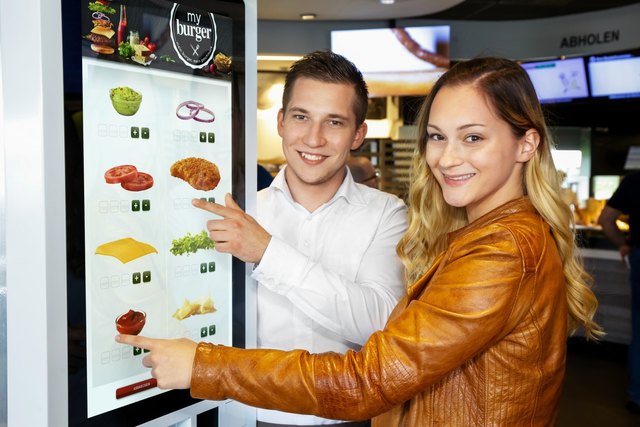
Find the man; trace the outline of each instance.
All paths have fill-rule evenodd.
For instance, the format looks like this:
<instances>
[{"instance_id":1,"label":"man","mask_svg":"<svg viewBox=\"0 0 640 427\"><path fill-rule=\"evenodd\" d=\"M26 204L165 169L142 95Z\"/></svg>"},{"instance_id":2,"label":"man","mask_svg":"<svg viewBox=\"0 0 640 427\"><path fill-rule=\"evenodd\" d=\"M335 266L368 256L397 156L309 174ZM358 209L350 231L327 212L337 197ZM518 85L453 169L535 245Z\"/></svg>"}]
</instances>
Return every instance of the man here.
<instances>
[{"instance_id":1,"label":"man","mask_svg":"<svg viewBox=\"0 0 640 427\"><path fill-rule=\"evenodd\" d=\"M312 352L345 352L348 348L358 349L373 331L383 328L387 318L404 291L403 270L394 250L406 227L406 207L399 198L368 187L356 185L346 166L351 151L362 145L366 134L367 88L360 72L345 58L330 52L313 52L294 64L286 77L282 108L278 115L278 130L287 164L279 173L270 187L258 193L257 222L240 210L228 195L225 207L196 200L194 205L220 215L223 219L208 221L207 226L218 251L230 253L246 262L257 263L252 275L258 282L258 347L288 349L303 348ZM334 420L260 409L257 414L262 426L337 424Z\"/></svg>"},{"instance_id":2,"label":"man","mask_svg":"<svg viewBox=\"0 0 640 427\"><path fill-rule=\"evenodd\" d=\"M379 180L378 182L379 172L374 167L370 159L362 156L351 156L348 161L347 165L355 182L374 188L379 188Z\"/></svg>"},{"instance_id":3,"label":"man","mask_svg":"<svg viewBox=\"0 0 640 427\"><path fill-rule=\"evenodd\" d=\"M629 349L628 368L629 382L627 390L628 401L625 406L631 413L640 414L640 172L636 172L625 177L604 208L598 220L608 238L616 245L624 262L628 263L630 268L632 337ZM628 241L616 225L616 220L622 214L628 214L630 230Z\"/></svg>"}]
</instances>

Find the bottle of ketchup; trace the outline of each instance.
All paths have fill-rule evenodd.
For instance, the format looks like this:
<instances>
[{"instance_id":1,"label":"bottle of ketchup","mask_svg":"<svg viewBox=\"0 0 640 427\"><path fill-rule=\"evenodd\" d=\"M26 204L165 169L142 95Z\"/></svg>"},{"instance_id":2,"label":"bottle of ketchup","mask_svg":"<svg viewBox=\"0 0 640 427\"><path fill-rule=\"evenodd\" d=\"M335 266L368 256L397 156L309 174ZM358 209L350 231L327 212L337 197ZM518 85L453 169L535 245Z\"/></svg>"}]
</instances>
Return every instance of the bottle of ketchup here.
<instances>
[{"instance_id":1,"label":"bottle of ketchup","mask_svg":"<svg viewBox=\"0 0 640 427\"><path fill-rule=\"evenodd\" d=\"M117 42L119 47L121 42L126 41L127 28L126 7L125 5L120 5L120 17L117 34Z\"/></svg>"}]
</instances>

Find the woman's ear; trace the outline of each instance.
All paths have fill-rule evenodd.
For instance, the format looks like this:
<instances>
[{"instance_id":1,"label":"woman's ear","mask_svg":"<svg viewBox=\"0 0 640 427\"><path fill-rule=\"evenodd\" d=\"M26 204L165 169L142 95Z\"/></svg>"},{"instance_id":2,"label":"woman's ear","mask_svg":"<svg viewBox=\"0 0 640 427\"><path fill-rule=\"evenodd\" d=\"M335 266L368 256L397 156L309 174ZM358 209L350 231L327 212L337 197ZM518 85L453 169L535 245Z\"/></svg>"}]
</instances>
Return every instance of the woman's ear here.
<instances>
[{"instance_id":1,"label":"woman's ear","mask_svg":"<svg viewBox=\"0 0 640 427\"><path fill-rule=\"evenodd\" d=\"M529 161L534 155L537 149L540 142L540 135L537 130L533 129L529 129L521 139L519 145L518 161L523 163Z\"/></svg>"}]
</instances>

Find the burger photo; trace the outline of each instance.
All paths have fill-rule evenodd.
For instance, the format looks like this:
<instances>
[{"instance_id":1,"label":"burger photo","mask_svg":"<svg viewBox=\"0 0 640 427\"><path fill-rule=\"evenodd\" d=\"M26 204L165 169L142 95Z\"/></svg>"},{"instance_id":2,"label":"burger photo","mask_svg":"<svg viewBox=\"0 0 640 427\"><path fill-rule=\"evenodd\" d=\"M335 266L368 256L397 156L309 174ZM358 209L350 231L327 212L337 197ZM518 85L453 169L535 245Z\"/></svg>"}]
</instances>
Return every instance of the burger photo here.
<instances>
[{"instance_id":1,"label":"burger photo","mask_svg":"<svg viewBox=\"0 0 640 427\"><path fill-rule=\"evenodd\" d=\"M93 29L85 38L92 42L91 49L100 54L109 55L114 53L115 49L115 41L112 37L116 34L113 29L113 25L108 15L116 12L109 5L110 1L101 0L89 3L89 9L93 11L92 16Z\"/></svg>"}]
</instances>

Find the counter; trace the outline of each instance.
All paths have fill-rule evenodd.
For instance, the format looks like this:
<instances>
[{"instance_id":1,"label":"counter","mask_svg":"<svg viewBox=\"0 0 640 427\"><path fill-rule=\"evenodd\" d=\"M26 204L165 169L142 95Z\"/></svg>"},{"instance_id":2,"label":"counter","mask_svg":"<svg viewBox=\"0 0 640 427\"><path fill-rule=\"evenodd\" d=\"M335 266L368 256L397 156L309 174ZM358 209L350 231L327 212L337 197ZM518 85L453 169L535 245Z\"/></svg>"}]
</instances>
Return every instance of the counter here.
<instances>
[{"instance_id":1,"label":"counter","mask_svg":"<svg viewBox=\"0 0 640 427\"><path fill-rule=\"evenodd\" d=\"M578 231L578 238L581 245L580 251L584 261L585 268L593 278L593 289L599 302L599 306L596 315L596 320L604 329L607 335L602 339L605 341L624 344L629 344L631 335L631 322L629 272L629 268L621 259L618 251L604 235L599 227L580 227Z\"/></svg>"}]
</instances>

